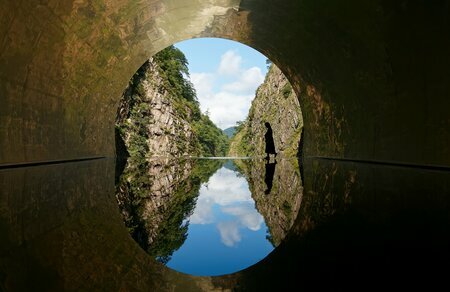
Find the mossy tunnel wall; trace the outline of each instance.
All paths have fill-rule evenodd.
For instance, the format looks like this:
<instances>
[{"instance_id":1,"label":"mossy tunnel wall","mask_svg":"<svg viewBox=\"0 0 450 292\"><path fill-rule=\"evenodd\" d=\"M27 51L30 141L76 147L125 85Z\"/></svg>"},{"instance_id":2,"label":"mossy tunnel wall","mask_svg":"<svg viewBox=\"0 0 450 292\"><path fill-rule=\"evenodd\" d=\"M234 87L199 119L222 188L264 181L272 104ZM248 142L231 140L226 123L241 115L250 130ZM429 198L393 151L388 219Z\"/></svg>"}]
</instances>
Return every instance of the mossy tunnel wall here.
<instances>
[{"instance_id":1,"label":"mossy tunnel wall","mask_svg":"<svg viewBox=\"0 0 450 292\"><path fill-rule=\"evenodd\" d=\"M0 60L1 75L0 140L0 164L6 164L113 155L113 124L115 112L121 93L134 72L149 56L173 43L195 37L221 37L235 40L249 45L265 54L285 72L300 97L305 119L305 155L446 166L450 165L449 97L450 93L450 74L449 1L345 1L300 1L230 0L190 1L93 1L8 1L2 5L0 32L1 37Z\"/></svg>"},{"instance_id":2,"label":"mossy tunnel wall","mask_svg":"<svg viewBox=\"0 0 450 292\"><path fill-rule=\"evenodd\" d=\"M222 37L242 42L262 52L284 71L300 98L304 119L304 157L319 157L445 168L450 167L450 19L450 1L324 0L287 0L281 1L259 0L149 0L143 1L71 0L7 1L0 8L0 166L40 162L114 156L114 120L119 99L130 78L146 59L167 46L182 40L197 37ZM233 287L234 278L215 279L217 285ZM377 185L370 175L385 172L375 169L363 173L376 189ZM275 262L286 254L286 246L271 255ZM191 278L176 274L180 283L190 288ZM129 252L140 261L145 261L142 254ZM261 279L256 272L250 271L248 275L253 279ZM171 281L175 276L156 271ZM313 184L306 180L305 190ZM131 243L123 243L131 250Z\"/></svg>"}]
</instances>

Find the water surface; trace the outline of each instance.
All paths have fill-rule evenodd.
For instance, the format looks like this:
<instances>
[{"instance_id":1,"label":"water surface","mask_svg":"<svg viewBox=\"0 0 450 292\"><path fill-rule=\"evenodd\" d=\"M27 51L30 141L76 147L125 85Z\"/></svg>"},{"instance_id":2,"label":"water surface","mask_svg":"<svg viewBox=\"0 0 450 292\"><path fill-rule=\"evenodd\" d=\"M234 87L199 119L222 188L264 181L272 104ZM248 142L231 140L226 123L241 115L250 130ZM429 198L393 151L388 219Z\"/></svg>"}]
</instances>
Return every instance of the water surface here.
<instances>
[{"instance_id":1,"label":"water surface","mask_svg":"<svg viewBox=\"0 0 450 292\"><path fill-rule=\"evenodd\" d=\"M281 163L275 176L277 161L268 162L264 160L229 160L216 159L154 159L138 167L129 161L118 185L117 197L124 216L124 220L133 238L152 256L162 263L175 270L192 275L220 275L232 273L246 268L265 258L282 240L291 226L300 206L301 186L297 165L291 161Z\"/></svg>"},{"instance_id":2,"label":"water surface","mask_svg":"<svg viewBox=\"0 0 450 292\"><path fill-rule=\"evenodd\" d=\"M187 239L189 225L183 230L183 222L193 214L200 188L223 165L221 161L206 163L190 161L151 161L144 165L131 163L114 186L114 160L106 159L6 169L0 171L0 291L199 291L277 291L304 290L361 290L361 281L382 288L395 286L410 289L421 285L435 291L446 285L450 255L450 172L410 167L397 167L374 164L306 158L303 165L304 179L302 185L295 162L277 159L270 189L271 166L259 160L236 161L249 185L258 212L264 216L274 246L282 241L282 248L277 248L263 261L241 272L223 277L194 277L176 272L154 260L157 254L167 256L174 255ZM266 185L266 168L269 172ZM169 196L169 190L177 195Z\"/></svg>"},{"instance_id":3,"label":"water surface","mask_svg":"<svg viewBox=\"0 0 450 292\"><path fill-rule=\"evenodd\" d=\"M197 275L217 275L231 273L245 268L259 261L272 251L274 247L267 239L267 227L263 217L256 208L246 179L237 172L222 166L208 181L201 186L193 214L187 218L185 224L189 224L187 240L173 255L167 266L179 271Z\"/></svg>"}]
</instances>

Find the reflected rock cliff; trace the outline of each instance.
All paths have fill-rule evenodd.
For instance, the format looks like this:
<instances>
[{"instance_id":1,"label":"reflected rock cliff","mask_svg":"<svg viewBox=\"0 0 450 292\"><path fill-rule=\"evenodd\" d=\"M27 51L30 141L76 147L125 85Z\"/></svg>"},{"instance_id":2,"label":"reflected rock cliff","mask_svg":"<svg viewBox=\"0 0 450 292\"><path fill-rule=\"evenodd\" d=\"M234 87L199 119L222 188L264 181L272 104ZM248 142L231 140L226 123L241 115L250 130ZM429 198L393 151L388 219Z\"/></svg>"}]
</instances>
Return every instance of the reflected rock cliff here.
<instances>
[{"instance_id":1,"label":"reflected rock cliff","mask_svg":"<svg viewBox=\"0 0 450 292\"><path fill-rule=\"evenodd\" d=\"M216 256L217 251L221 250L220 254L232 253L224 259L224 265L235 265L227 262L242 253L241 261L255 251L253 264L262 259L261 254L266 255L284 239L295 221L302 201L303 188L297 159L282 159L270 161L259 159L230 160L208 159L188 159L158 158L139 163L133 159L129 160L116 186L116 196L125 224L134 240L150 255L168 266L181 266L178 270L189 273L179 259L186 257L192 243L199 234L204 238L208 238L209 245L202 249L204 254L200 255L198 251L189 251L198 253L196 266L201 265L202 256L215 258L216 266L203 269L197 268L192 271L206 276L209 272L216 275L229 269L217 267L220 256ZM204 217L207 212L209 220L198 220L200 215ZM229 228L224 231L224 226L235 226L233 230ZM189 232L193 237L190 241L186 241ZM255 240L261 234L261 240ZM232 272L246 267L242 266ZM214 234L220 235L217 239ZM210 248L212 253L208 255Z\"/></svg>"},{"instance_id":2,"label":"reflected rock cliff","mask_svg":"<svg viewBox=\"0 0 450 292\"><path fill-rule=\"evenodd\" d=\"M275 247L279 245L293 225L299 211L303 195L303 187L299 167L299 163L297 159L281 159L268 161L261 159L253 159L251 160L239 160L235 162L238 167L240 172L247 178L252 195L258 210L264 217L269 230L268 238Z\"/></svg>"},{"instance_id":3,"label":"reflected rock cliff","mask_svg":"<svg viewBox=\"0 0 450 292\"><path fill-rule=\"evenodd\" d=\"M165 263L170 260L171 254L183 244L187 236L188 222L183 222L193 211L201 184L207 181L210 176L222 165L220 160L200 160L165 158L158 158L138 163L134 160L129 160L116 186L116 197L125 223L131 235L139 245L151 255L155 257L161 262Z\"/></svg>"}]
</instances>

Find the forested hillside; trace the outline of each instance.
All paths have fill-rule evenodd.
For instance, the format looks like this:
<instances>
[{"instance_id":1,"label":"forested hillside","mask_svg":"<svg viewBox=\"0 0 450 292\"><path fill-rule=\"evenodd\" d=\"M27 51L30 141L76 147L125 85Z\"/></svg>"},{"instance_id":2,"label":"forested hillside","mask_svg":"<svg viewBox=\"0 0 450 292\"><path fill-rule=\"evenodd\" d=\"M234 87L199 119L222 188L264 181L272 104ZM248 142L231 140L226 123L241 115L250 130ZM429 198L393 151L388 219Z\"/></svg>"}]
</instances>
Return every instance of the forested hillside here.
<instances>
[{"instance_id":1,"label":"forested hillside","mask_svg":"<svg viewBox=\"0 0 450 292\"><path fill-rule=\"evenodd\" d=\"M122 147L117 147L119 157L125 154L125 147L131 157L147 158L157 156L179 157L184 156L222 156L227 153L228 145L228 140L221 130L214 125L207 115L201 113L195 90L189 80L188 61L180 50L172 46L160 52L145 62L132 78L122 97L117 113L116 124L117 138L123 140Z\"/></svg>"}]
</instances>

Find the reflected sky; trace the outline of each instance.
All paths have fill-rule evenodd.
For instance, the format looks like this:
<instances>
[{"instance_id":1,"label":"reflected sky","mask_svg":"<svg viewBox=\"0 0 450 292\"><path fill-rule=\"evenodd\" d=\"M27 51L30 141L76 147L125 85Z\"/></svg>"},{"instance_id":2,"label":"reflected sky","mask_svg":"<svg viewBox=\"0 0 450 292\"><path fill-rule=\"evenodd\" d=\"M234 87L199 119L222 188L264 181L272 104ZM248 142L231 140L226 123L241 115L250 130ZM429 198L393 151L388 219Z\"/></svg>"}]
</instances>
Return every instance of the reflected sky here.
<instances>
[{"instance_id":1,"label":"reflected sky","mask_svg":"<svg viewBox=\"0 0 450 292\"><path fill-rule=\"evenodd\" d=\"M178 250L174 252L167 266L181 272L196 275L217 275L226 274L238 271L252 265L266 257L274 248L266 238L267 227L262 216L257 211L246 179L230 169L222 167L206 183L201 186L195 209L188 219L189 223L188 236L185 242Z\"/></svg>"}]
</instances>

